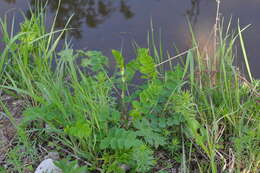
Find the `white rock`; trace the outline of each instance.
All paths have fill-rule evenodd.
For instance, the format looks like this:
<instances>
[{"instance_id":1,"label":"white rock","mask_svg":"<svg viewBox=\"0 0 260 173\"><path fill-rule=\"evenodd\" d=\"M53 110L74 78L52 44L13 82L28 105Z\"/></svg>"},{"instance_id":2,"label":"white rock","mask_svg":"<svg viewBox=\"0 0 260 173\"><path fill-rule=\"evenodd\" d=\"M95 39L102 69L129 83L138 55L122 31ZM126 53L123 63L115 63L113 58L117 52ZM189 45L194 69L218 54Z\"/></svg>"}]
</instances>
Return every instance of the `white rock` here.
<instances>
[{"instance_id":1,"label":"white rock","mask_svg":"<svg viewBox=\"0 0 260 173\"><path fill-rule=\"evenodd\" d=\"M59 160L60 159L59 154L58 152L52 151L53 152L48 152L48 153L44 158L44 159L48 159Z\"/></svg>"},{"instance_id":2,"label":"white rock","mask_svg":"<svg viewBox=\"0 0 260 173\"><path fill-rule=\"evenodd\" d=\"M33 173L62 173L61 169L60 169L56 166L54 164L52 159L45 159L47 160L43 160L37 168L35 172Z\"/></svg>"}]
</instances>

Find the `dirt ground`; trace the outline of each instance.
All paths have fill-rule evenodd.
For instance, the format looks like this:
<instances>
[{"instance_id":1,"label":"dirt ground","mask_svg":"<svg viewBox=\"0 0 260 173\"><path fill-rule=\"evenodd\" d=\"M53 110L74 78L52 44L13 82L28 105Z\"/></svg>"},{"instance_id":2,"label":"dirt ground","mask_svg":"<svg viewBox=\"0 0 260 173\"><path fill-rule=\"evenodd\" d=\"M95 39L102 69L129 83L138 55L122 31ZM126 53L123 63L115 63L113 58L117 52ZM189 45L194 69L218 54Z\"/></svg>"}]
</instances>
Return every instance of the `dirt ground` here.
<instances>
[{"instance_id":1,"label":"dirt ground","mask_svg":"<svg viewBox=\"0 0 260 173\"><path fill-rule=\"evenodd\" d=\"M15 139L16 133L16 129L14 125L20 122L21 118L21 114L24 106L24 101L20 99L16 99L15 97L11 96L5 94L0 92L0 98L1 100L12 116L13 117L9 117L9 115L5 112L3 107L0 104L0 165L3 165L6 157L6 153L8 152L12 145L13 140Z\"/></svg>"}]
</instances>

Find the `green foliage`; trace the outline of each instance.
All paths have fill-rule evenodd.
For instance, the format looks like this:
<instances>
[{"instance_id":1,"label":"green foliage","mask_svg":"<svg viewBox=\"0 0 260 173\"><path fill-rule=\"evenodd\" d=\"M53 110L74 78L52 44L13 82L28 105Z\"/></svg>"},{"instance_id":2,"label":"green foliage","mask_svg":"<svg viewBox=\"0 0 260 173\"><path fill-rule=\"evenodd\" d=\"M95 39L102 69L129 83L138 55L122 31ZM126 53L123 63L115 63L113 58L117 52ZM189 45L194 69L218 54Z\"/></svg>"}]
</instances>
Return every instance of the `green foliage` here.
<instances>
[{"instance_id":1,"label":"green foliage","mask_svg":"<svg viewBox=\"0 0 260 173\"><path fill-rule=\"evenodd\" d=\"M0 173L6 173L6 171L4 167L0 166Z\"/></svg>"},{"instance_id":2,"label":"green foliage","mask_svg":"<svg viewBox=\"0 0 260 173\"><path fill-rule=\"evenodd\" d=\"M236 160L232 160L232 167L226 169L248 170L254 172L259 166L260 155L259 146L260 137L259 100L259 81L253 79L250 72L240 27L238 35L241 43L250 80L241 79L241 75L233 65L234 55L232 51L234 46L235 36L223 36L223 29L218 30L220 38L214 53L206 64L204 55L194 39L194 49L190 50L187 56L186 64L182 65L170 66L170 70L163 69L163 52L157 49L155 45L148 45L153 49L138 48L136 58L127 63L121 51L111 50L116 62L116 68L114 73L108 72L108 58L99 51L75 51L66 44L64 49L57 53L56 48L65 30L46 32L44 25L44 17L43 13L36 14L22 23L18 33L14 35L13 26L9 34L6 20L0 20L3 35L2 40L6 46L0 58L1 90L23 98L29 103L23 112L23 118L17 129L18 143L8 152L6 160L11 165L10 172L25 172L23 158L30 158L33 164L36 160L36 150L30 141L39 146L47 146L60 151L67 150L83 162L63 160L56 163L64 172L85 172L89 171L110 172L126 172L122 165L128 165L131 172L151 172L155 165L154 151L162 150L171 159L186 166L184 172L191 168L200 169L201 172L216 172L227 166L226 161L231 159L227 157L232 153ZM141 72L142 84L133 84L133 79L140 77ZM26 153L20 152L22 145L26 149ZM9 112L1 105L4 112ZM194 160L199 164L196 168ZM62 152L64 158L68 155ZM81 165L87 163L88 167ZM81 64L77 63L80 58ZM30 164L28 168L33 169Z\"/></svg>"},{"instance_id":3,"label":"green foliage","mask_svg":"<svg viewBox=\"0 0 260 173\"><path fill-rule=\"evenodd\" d=\"M114 128L110 130L108 136L101 141L100 146L101 149L105 149L122 150L127 150L140 146L142 143L137 137L136 133L132 131L128 131L120 128Z\"/></svg>"},{"instance_id":4,"label":"green foliage","mask_svg":"<svg viewBox=\"0 0 260 173\"><path fill-rule=\"evenodd\" d=\"M157 148L166 144L166 138L159 133L158 132L159 130L155 128L152 128L151 124L147 119L143 118L141 120L137 120L134 122L134 126L137 130L136 132L137 136L143 137L145 141L146 142L151 146Z\"/></svg>"},{"instance_id":5,"label":"green foliage","mask_svg":"<svg viewBox=\"0 0 260 173\"><path fill-rule=\"evenodd\" d=\"M42 36L44 33L45 32L43 27L40 26L42 26L41 22L43 22L41 18L42 17L41 14L38 14L38 16L34 15L29 19L25 19L25 21L24 22L20 24L20 33L26 33L22 35L19 39L21 42L22 47L20 47L22 54L23 52L23 50L28 49L25 51L33 51L37 50L37 45L30 43Z\"/></svg>"},{"instance_id":6,"label":"green foliage","mask_svg":"<svg viewBox=\"0 0 260 173\"><path fill-rule=\"evenodd\" d=\"M140 117L147 114L152 113L154 107L155 109L156 107L156 106L159 102L159 97L163 88L162 84L161 86L161 81L157 80L154 81L146 86L146 88L139 92L139 101L134 100L132 103L133 107L133 108L131 111L130 115L134 117Z\"/></svg>"},{"instance_id":7,"label":"green foliage","mask_svg":"<svg viewBox=\"0 0 260 173\"><path fill-rule=\"evenodd\" d=\"M32 121L38 120L42 120L46 122L50 125L57 125L58 127L58 123L62 122L64 121L64 117L57 116L58 112L54 110L52 105L44 105L46 106L38 107L32 107L27 109L23 112L24 118L21 124L22 125L28 125L26 124Z\"/></svg>"},{"instance_id":8,"label":"green foliage","mask_svg":"<svg viewBox=\"0 0 260 173\"><path fill-rule=\"evenodd\" d=\"M126 82L131 82L131 81L133 78L138 69L139 65L137 60L136 59L132 60L126 64L125 63L125 59L122 54L122 53L116 50L112 50L113 57L115 58L117 68L119 68L120 72L120 76L123 83Z\"/></svg>"},{"instance_id":9,"label":"green foliage","mask_svg":"<svg viewBox=\"0 0 260 173\"><path fill-rule=\"evenodd\" d=\"M112 50L112 53L116 61L118 69L119 68L122 74L123 73L124 73L125 64L123 55L121 54L122 53L116 50Z\"/></svg>"},{"instance_id":10,"label":"green foliage","mask_svg":"<svg viewBox=\"0 0 260 173\"><path fill-rule=\"evenodd\" d=\"M86 122L83 122L77 121L74 125L65 127L64 131L70 136L73 136L78 138L81 139L90 137L91 133L91 131L90 124Z\"/></svg>"},{"instance_id":11,"label":"green foliage","mask_svg":"<svg viewBox=\"0 0 260 173\"><path fill-rule=\"evenodd\" d=\"M196 118L196 111L195 106L193 102L193 97L192 99L191 93L187 92L181 92L181 93L173 95L172 100L173 104L173 108L175 111L175 112L180 114L183 118L185 120L184 125L186 126L187 134L190 137L195 140L198 145L209 155L210 155L210 152L208 148L205 144L206 140L208 136L207 135L206 130L200 123Z\"/></svg>"},{"instance_id":12,"label":"green foliage","mask_svg":"<svg viewBox=\"0 0 260 173\"><path fill-rule=\"evenodd\" d=\"M134 149L131 156L131 163L135 168L136 172L147 172L151 170L151 169L155 164L156 163L153 156L153 151L145 146L146 145L142 145L139 147Z\"/></svg>"},{"instance_id":13,"label":"green foliage","mask_svg":"<svg viewBox=\"0 0 260 173\"><path fill-rule=\"evenodd\" d=\"M13 148L7 153L7 157L6 161L8 164L10 168L8 171L15 172L23 173L27 171L33 171L32 166L34 164L38 161L39 158L36 157L37 153L36 148L33 147L35 146L31 146L31 148L29 148L24 145L18 145ZM4 170L7 172L6 167ZM16 154L19 153L21 154ZM1 171L1 167L0 169Z\"/></svg>"},{"instance_id":14,"label":"green foliage","mask_svg":"<svg viewBox=\"0 0 260 173\"><path fill-rule=\"evenodd\" d=\"M102 149L109 149L115 152L117 154L113 155L109 155L104 157L105 161L110 163L110 165L107 170L110 172L116 171L117 172L124 172L120 166L120 164L126 164L130 165L135 172L146 172L150 170L155 163L155 161L153 157L153 151L143 144L143 142L137 138L139 136L137 132L127 130L119 128L114 128L109 131L108 136L101 140L100 147ZM112 162L111 164L111 160L112 158Z\"/></svg>"},{"instance_id":15,"label":"green foliage","mask_svg":"<svg viewBox=\"0 0 260 173\"><path fill-rule=\"evenodd\" d=\"M199 122L196 119L196 111L193 102L191 94L188 92L181 92L180 94L176 94L172 96L173 107L173 111L174 109L176 113L180 113L183 117L185 120L185 121L189 127L190 130L191 128L192 133L196 133L200 126Z\"/></svg>"},{"instance_id":16,"label":"green foliage","mask_svg":"<svg viewBox=\"0 0 260 173\"><path fill-rule=\"evenodd\" d=\"M183 74L183 69L179 66L177 66L174 70L174 71L165 72L165 76L163 80L157 79L152 79L141 89L143 90L138 90L136 96L137 94L139 100L133 100L132 103L133 108L130 113L131 116L136 117L140 117L143 115L156 114L160 113L161 114L167 114L172 109L169 109L170 104L171 100L171 96L175 93L178 93L181 88L183 84L182 78Z\"/></svg>"},{"instance_id":17,"label":"green foliage","mask_svg":"<svg viewBox=\"0 0 260 173\"><path fill-rule=\"evenodd\" d=\"M95 72L99 71L104 70L104 65L105 67L108 63L107 57L103 55L100 51L86 51L88 52L79 51L80 56L86 56L84 57L86 58L82 59L81 64L83 67L87 67L94 71Z\"/></svg>"},{"instance_id":18,"label":"green foliage","mask_svg":"<svg viewBox=\"0 0 260 173\"><path fill-rule=\"evenodd\" d=\"M126 70L125 74L126 78L127 81L131 81L133 78L135 74L138 69L138 62L137 60L133 60L129 62L126 66Z\"/></svg>"},{"instance_id":19,"label":"green foliage","mask_svg":"<svg viewBox=\"0 0 260 173\"><path fill-rule=\"evenodd\" d=\"M70 161L66 159L62 159L64 160L57 161L54 163L57 167L61 169L63 173L85 173L89 172L87 170L87 166L78 166L78 164L77 160L71 161Z\"/></svg>"},{"instance_id":20,"label":"green foliage","mask_svg":"<svg viewBox=\"0 0 260 173\"><path fill-rule=\"evenodd\" d=\"M73 55L74 50L72 49L67 49L63 50L57 54L62 58L62 61L68 62L72 62L75 58L74 53Z\"/></svg>"},{"instance_id":21,"label":"green foliage","mask_svg":"<svg viewBox=\"0 0 260 173\"><path fill-rule=\"evenodd\" d=\"M140 66L139 67L140 72L143 74L142 78L148 78L152 79L153 78L157 78L158 72L157 72L155 64L153 59L149 54L149 49L141 48L140 47L137 51L137 60Z\"/></svg>"}]
</instances>

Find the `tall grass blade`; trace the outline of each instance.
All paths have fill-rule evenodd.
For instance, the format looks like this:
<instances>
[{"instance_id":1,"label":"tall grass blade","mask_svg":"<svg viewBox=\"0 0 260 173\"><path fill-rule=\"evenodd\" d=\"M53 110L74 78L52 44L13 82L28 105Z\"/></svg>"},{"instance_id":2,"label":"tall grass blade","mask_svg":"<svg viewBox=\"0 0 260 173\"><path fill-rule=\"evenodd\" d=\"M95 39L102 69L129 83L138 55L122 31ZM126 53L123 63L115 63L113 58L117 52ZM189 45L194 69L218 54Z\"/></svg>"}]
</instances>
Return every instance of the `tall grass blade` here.
<instances>
[{"instance_id":1,"label":"tall grass blade","mask_svg":"<svg viewBox=\"0 0 260 173\"><path fill-rule=\"evenodd\" d=\"M251 73L250 66L248 60L247 52L246 51L244 41L242 34L242 31L238 22L238 29L240 42L241 46L244 59L247 70L247 72L249 76L251 82L253 82L253 78Z\"/></svg>"}]
</instances>

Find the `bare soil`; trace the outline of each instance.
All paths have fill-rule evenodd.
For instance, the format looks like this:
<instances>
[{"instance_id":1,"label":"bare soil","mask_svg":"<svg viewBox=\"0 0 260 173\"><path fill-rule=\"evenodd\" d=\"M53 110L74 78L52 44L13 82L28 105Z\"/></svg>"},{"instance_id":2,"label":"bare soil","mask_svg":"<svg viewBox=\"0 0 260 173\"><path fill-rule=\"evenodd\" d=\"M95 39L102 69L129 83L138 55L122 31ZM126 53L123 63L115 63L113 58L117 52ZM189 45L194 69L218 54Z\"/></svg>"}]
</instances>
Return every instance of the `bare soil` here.
<instances>
[{"instance_id":1,"label":"bare soil","mask_svg":"<svg viewBox=\"0 0 260 173\"><path fill-rule=\"evenodd\" d=\"M24 107L24 101L20 99L18 99L14 97L0 92L0 98L3 103L10 113L11 117L5 112L3 107L0 104L0 165L4 164L4 161L6 157L6 153L9 151L16 136L16 129L15 124L17 124L21 121L21 117L22 111Z\"/></svg>"}]
</instances>

